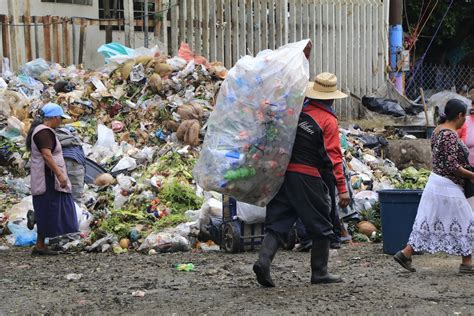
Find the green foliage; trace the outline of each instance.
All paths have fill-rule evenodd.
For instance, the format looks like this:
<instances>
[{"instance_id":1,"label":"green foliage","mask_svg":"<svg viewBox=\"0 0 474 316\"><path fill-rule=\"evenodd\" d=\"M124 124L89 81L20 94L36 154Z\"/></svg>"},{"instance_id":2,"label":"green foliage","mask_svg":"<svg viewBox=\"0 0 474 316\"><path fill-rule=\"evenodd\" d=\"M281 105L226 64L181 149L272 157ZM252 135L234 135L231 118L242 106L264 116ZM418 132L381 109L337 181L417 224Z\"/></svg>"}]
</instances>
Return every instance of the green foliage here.
<instances>
[{"instance_id":1,"label":"green foliage","mask_svg":"<svg viewBox=\"0 0 474 316\"><path fill-rule=\"evenodd\" d=\"M423 169L417 170L412 167L404 169L401 173L402 182L396 184L395 187L399 189L414 189L412 190L424 189L428 180L429 176L431 172L429 170Z\"/></svg>"},{"instance_id":2,"label":"green foliage","mask_svg":"<svg viewBox=\"0 0 474 316\"><path fill-rule=\"evenodd\" d=\"M148 221L146 216L140 212L133 212L125 210L114 210L110 215L110 216L103 221L100 227L100 229L112 234L116 235L118 239L124 238L128 237L131 229L136 225L141 223L145 225Z\"/></svg>"},{"instance_id":3,"label":"green foliage","mask_svg":"<svg viewBox=\"0 0 474 316\"><path fill-rule=\"evenodd\" d=\"M192 171L196 162L196 159L192 157L190 158L183 158L180 154L173 152L169 152L161 157L158 163L154 166L151 169L153 173L166 173L173 177L185 179L189 181L193 180Z\"/></svg>"},{"instance_id":4,"label":"green foliage","mask_svg":"<svg viewBox=\"0 0 474 316\"><path fill-rule=\"evenodd\" d=\"M176 212L181 213L191 209L199 209L202 205L203 199L197 196L194 191L194 188L186 182L182 182L176 179L172 179L171 181L165 182L158 196L167 206L171 208L173 214Z\"/></svg>"},{"instance_id":5,"label":"green foliage","mask_svg":"<svg viewBox=\"0 0 474 316\"><path fill-rule=\"evenodd\" d=\"M474 2L465 0L454 0L454 1L439 31L427 57L427 62L445 62L444 57L462 44L467 45L466 51L474 52L474 41L468 39L472 35L472 31L474 27ZM404 7L403 26L404 31L412 34L418 24L418 34L422 25L426 22L426 25L422 31L416 44L415 57L420 57L425 51L444 15L448 8L450 1L405 1L406 9ZM431 16L428 14L433 10Z\"/></svg>"}]
</instances>

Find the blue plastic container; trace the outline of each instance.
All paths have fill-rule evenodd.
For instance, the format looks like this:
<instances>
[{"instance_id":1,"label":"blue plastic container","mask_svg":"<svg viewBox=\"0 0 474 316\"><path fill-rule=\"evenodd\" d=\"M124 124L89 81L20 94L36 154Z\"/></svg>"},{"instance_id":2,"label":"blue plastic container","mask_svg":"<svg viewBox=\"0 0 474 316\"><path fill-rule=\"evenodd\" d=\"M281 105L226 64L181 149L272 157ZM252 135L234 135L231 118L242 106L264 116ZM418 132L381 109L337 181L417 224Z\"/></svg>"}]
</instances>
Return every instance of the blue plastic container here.
<instances>
[{"instance_id":1,"label":"blue plastic container","mask_svg":"<svg viewBox=\"0 0 474 316\"><path fill-rule=\"evenodd\" d=\"M405 247L411 233L414 222L423 190L382 190L378 192L381 206L381 217L383 244L383 252L387 254L394 254Z\"/></svg>"}]
</instances>

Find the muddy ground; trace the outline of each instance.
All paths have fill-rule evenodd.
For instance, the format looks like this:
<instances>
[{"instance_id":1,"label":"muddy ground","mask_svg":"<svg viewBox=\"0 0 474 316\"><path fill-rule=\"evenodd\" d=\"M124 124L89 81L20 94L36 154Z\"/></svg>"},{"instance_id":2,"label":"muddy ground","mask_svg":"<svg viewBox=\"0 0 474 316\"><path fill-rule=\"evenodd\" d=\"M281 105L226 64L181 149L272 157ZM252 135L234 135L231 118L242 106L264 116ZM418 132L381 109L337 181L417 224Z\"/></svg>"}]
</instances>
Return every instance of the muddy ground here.
<instances>
[{"instance_id":1,"label":"muddy ground","mask_svg":"<svg viewBox=\"0 0 474 316\"><path fill-rule=\"evenodd\" d=\"M384 314L467 315L474 314L474 275L462 276L457 273L460 258L442 255L424 255L415 257L414 263L419 272L413 273L405 272L387 255L382 254L381 245L367 244L354 246L346 246L331 255L331 270L343 275L345 283L333 285L309 285L309 254L286 251L280 251L274 261L273 277L278 287L271 289L263 289L256 283L251 266L257 255L254 251L238 254L210 253L186 253L160 254L151 256L134 253L120 255L83 253L46 258L32 258L27 249L12 249L0 252L0 314L111 314L143 314L178 315L193 314L198 315L257 314ZM182 272L175 269L173 264L192 262L195 266L195 272ZM69 273L83 274L82 279L68 282L65 277ZM145 291L145 297L135 297L131 294L136 291Z\"/></svg>"}]
</instances>

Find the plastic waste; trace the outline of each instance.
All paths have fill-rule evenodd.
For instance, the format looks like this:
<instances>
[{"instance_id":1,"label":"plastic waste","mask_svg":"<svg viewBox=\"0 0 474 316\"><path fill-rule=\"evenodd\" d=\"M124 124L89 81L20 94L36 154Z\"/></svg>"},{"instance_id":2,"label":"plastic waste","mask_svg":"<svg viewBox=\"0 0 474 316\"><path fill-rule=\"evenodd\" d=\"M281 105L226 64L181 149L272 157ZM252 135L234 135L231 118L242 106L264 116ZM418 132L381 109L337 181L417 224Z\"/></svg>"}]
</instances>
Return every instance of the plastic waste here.
<instances>
[{"instance_id":1,"label":"plastic waste","mask_svg":"<svg viewBox=\"0 0 474 316\"><path fill-rule=\"evenodd\" d=\"M191 272L189 271L194 271L195 267L193 263L186 263L182 264L176 264L175 266L176 270L180 271Z\"/></svg>"},{"instance_id":2,"label":"plastic waste","mask_svg":"<svg viewBox=\"0 0 474 316\"><path fill-rule=\"evenodd\" d=\"M117 210L122 208L122 207L127 201L129 197L124 195L123 194L119 192L119 193L115 195L114 200L114 208L117 209Z\"/></svg>"},{"instance_id":3,"label":"plastic waste","mask_svg":"<svg viewBox=\"0 0 474 316\"><path fill-rule=\"evenodd\" d=\"M376 192L370 191L361 191L354 195L354 209L358 211L358 212L362 211L366 211L373 208L373 207L378 201L378 195Z\"/></svg>"},{"instance_id":4,"label":"plastic waste","mask_svg":"<svg viewBox=\"0 0 474 316\"><path fill-rule=\"evenodd\" d=\"M168 252L189 251L190 249L189 241L184 237L176 233L160 232L159 233L153 232L147 237L138 250L141 251L147 251L153 249L159 252Z\"/></svg>"},{"instance_id":5,"label":"plastic waste","mask_svg":"<svg viewBox=\"0 0 474 316\"><path fill-rule=\"evenodd\" d=\"M173 71L178 71L183 69L188 63L185 59L178 57L174 57L170 59L169 59L166 61L168 65L169 65L172 67Z\"/></svg>"},{"instance_id":6,"label":"plastic waste","mask_svg":"<svg viewBox=\"0 0 474 316\"><path fill-rule=\"evenodd\" d=\"M228 194L243 202L261 206L265 206L274 196L282 184L291 153L299 117L309 76L309 66L303 52L309 40L305 40L286 45L276 50L266 50L259 53L256 57L246 56L240 59L229 72L221 87L214 110L209 118L206 135L199 159L194 170L194 178L203 189ZM238 153L239 159L215 153L219 152ZM244 157L240 158L241 153Z\"/></svg>"},{"instance_id":7,"label":"plastic waste","mask_svg":"<svg viewBox=\"0 0 474 316\"><path fill-rule=\"evenodd\" d=\"M132 56L134 52L134 50L119 43L113 42L111 43L105 44L100 46L97 51L104 57L105 63L109 63L109 59L112 57L117 56Z\"/></svg>"},{"instance_id":8,"label":"plastic waste","mask_svg":"<svg viewBox=\"0 0 474 316\"><path fill-rule=\"evenodd\" d=\"M10 63L9 59L6 57L5 56L2 60L2 77L6 79L10 79L13 75L13 72L11 72Z\"/></svg>"},{"instance_id":9,"label":"plastic waste","mask_svg":"<svg viewBox=\"0 0 474 316\"><path fill-rule=\"evenodd\" d=\"M132 177L126 176L121 174L119 175L118 175L116 179L120 189L123 190L130 190L134 181Z\"/></svg>"},{"instance_id":10,"label":"plastic waste","mask_svg":"<svg viewBox=\"0 0 474 316\"><path fill-rule=\"evenodd\" d=\"M138 64L134 66L133 66L132 70L130 74L130 80L133 82L138 82L144 79L145 77L145 70L142 64Z\"/></svg>"},{"instance_id":11,"label":"plastic waste","mask_svg":"<svg viewBox=\"0 0 474 316\"><path fill-rule=\"evenodd\" d=\"M6 181L10 188L17 192L18 193L25 195L29 194L30 192L30 188L29 183L30 182L25 179L19 179L10 179ZM28 205L30 204L28 203L27 203Z\"/></svg>"},{"instance_id":12,"label":"plastic waste","mask_svg":"<svg viewBox=\"0 0 474 316\"><path fill-rule=\"evenodd\" d=\"M90 230L90 225L93 219L93 218L92 214L88 211L83 209L76 203L75 202L76 213L78 221L79 227L79 231L82 232L89 232Z\"/></svg>"},{"instance_id":13,"label":"plastic waste","mask_svg":"<svg viewBox=\"0 0 474 316\"><path fill-rule=\"evenodd\" d=\"M236 206L237 210L237 216L239 219L247 224L262 223L265 221L266 211L266 207L261 207L241 202L238 201Z\"/></svg>"},{"instance_id":14,"label":"plastic waste","mask_svg":"<svg viewBox=\"0 0 474 316\"><path fill-rule=\"evenodd\" d=\"M8 222L7 226L9 230L13 234L15 238L15 242L14 245L17 246L31 246L36 244L37 238L37 232L33 230L30 230L25 226L13 223L14 222Z\"/></svg>"},{"instance_id":15,"label":"plastic waste","mask_svg":"<svg viewBox=\"0 0 474 316\"><path fill-rule=\"evenodd\" d=\"M197 64L202 64L204 65L208 63L207 59L202 56L196 55L192 52L188 44L183 42L183 44L182 42L178 51L178 57L182 58L188 62L192 60Z\"/></svg>"},{"instance_id":16,"label":"plastic waste","mask_svg":"<svg viewBox=\"0 0 474 316\"><path fill-rule=\"evenodd\" d=\"M3 78L0 77L0 90L6 89L8 86L8 85Z\"/></svg>"},{"instance_id":17,"label":"plastic waste","mask_svg":"<svg viewBox=\"0 0 474 316\"><path fill-rule=\"evenodd\" d=\"M374 148L378 146L386 147L388 144L387 140L382 136L363 135L360 138L364 144L364 147L367 148Z\"/></svg>"},{"instance_id":18,"label":"plastic waste","mask_svg":"<svg viewBox=\"0 0 474 316\"><path fill-rule=\"evenodd\" d=\"M83 274L70 273L70 274L65 275L65 279L69 281L79 281L83 276Z\"/></svg>"},{"instance_id":19,"label":"plastic waste","mask_svg":"<svg viewBox=\"0 0 474 316\"><path fill-rule=\"evenodd\" d=\"M97 132L98 134L97 142L96 142L95 146L98 146L106 148L113 150L113 149L117 144L115 141L113 130L108 128L104 125L99 123Z\"/></svg>"},{"instance_id":20,"label":"plastic waste","mask_svg":"<svg viewBox=\"0 0 474 316\"><path fill-rule=\"evenodd\" d=\"M33 207L32 196L28 196L24 198L20 201L20 202L14 205L8 210L7 209L6 215L8 216L9 222L17 224L26 227L27 221L26 217L28 210L33 210Z\"/></svg>"},{"instance_id":21,"label":"plastic waste","mask_svg":"<svg viewBox=\"0 0 474 316\"><path fill-rule=\"evenodd\" d=\"M50 66L47 61L42 58L37 58L27 63L22 67L21 71L25 74L32 77L37 78L38 78L45 72L49 70L50 70Z\"/></svg>"},{"instance_id":22,"label":"plastic waste","mask_svg":"<svg viewBox=\"0 0 474 316\"><path fill-rule=\"evenodd\" d=\"M136 160L134 158L130 157L126 156L128 157L123 157L112 170L112 172L116 172L124 170L130 170L128 171L134 170L137 166Z\"/></svg>"},{"instance_id":23,"label":"plastic waste","mask_svg":"<svg viewBox=\"0 0 474 316\"><path fill-rule=\"evenodd\" d=\"M86 247L86 251L90 252L95 251L101 251L103 246L107 244L108 245L112 244L113 243L117 243L117 239L115 236L111 235L107 235L107 236L102 238L98 240L90 246Z\"/></svg>"},{"instance_id":24,"label":"plastic waste","mask_svg":"<svg viewBox=\"0 0 474 316\"><path fill-rule=\"evenodd\" d=\"M386 99L381 98L369 97L364 96L362 99L362 104L369 110L377 113L382 114L390 115L396 117L402 117L406 115L406 112L396 100Z\"/></svg>"},{"instance_id":25,"label":"plastic waste","mask_svg":"<svg viewBox=\"0 0 474 316\"><path fill-rule=\"evenodd\" d=\"M431 96L428 101L428 104L430 108L436 108L438 109L438 113L444 113L444 109L447 102L451 99L456 99L460 100L464 102L468 108L468 112L472 105L472 101L468 98L454 92L450 91L441 91Z\"/></svg>"}]
</instances>

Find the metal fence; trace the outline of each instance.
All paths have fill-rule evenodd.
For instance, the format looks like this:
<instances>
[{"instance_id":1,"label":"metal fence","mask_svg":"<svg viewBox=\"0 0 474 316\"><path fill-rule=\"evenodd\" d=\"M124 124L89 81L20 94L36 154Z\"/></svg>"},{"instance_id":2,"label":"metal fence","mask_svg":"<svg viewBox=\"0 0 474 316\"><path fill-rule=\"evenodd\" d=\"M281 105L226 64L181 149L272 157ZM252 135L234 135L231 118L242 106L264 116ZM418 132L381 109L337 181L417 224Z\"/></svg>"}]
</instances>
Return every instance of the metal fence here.
<instances>
[{"instance_id":1,"label":"metal fence","mask_svg":"<svg viewBox=\"0 0 474 316\"><path fill-rule=\"evenodd\" d=\"M421 64L416 66L412 72L407 74L406 83L406 96L413 100L418 98L420 94L420 88L426 91L431 90L439 91L444 90L450 90L454 88L458 93L466 89L470 89L474 84L474 67L459 65L452 66L444 65Z\"/></svg>"}]
</instances>

